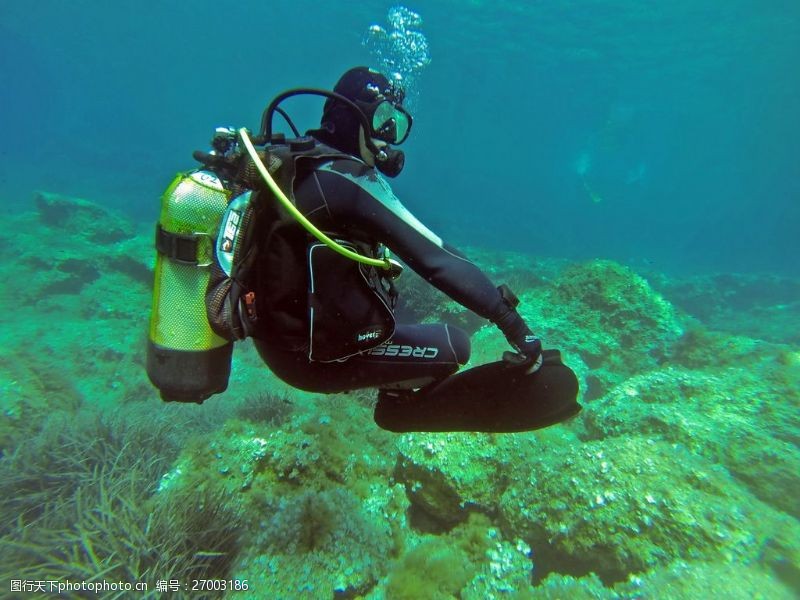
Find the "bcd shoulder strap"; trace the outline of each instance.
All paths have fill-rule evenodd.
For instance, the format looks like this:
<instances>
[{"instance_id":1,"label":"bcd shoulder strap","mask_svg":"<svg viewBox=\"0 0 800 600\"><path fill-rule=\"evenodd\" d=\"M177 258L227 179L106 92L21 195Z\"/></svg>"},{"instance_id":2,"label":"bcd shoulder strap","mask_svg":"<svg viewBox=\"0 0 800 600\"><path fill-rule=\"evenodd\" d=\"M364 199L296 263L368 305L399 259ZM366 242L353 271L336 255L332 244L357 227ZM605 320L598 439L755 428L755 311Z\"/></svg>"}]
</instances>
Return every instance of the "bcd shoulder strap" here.
<instances>
[{"instance_id":1,"label":"bcd shoulder strap","mask_svg":"<svg viewBox=\"0 0 800 600\"><path fill-rule=\"evenodd\" d=\"M214 332L227 340L240 340L252 335L257 319L252 271L261 243L268 243L268 233L280 225L293 219L282 207L266 186L249 156L245 155L232 187L236 195L224 213L216 242L215 254L206 295L207 318ZM306 161L322 162L339 158L353 158L310 138L300 138L283 144L269 146L258 154L281 189L294 204L295 200L293 190L299 162Z\"/></svg>"}]
</instances>

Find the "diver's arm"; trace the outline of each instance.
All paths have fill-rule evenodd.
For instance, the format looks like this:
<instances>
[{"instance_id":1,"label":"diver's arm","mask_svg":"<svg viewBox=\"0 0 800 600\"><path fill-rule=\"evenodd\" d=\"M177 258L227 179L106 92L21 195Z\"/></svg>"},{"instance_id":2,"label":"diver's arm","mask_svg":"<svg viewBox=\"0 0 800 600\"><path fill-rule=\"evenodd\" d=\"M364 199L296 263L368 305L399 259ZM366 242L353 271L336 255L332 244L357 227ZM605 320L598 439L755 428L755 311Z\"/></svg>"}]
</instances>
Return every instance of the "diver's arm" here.
<instances>
[{"instance_id":1,"label":"diver's arm","mask_svg":"<svg viewBox=\"0 0 800 600\"><path fill-rule=\"evenodd\" d=\"M539 358L542 346L515 309L516 299L497 288L485 274L462 254L444 242L420 222L401 204L385 181L375 175L374 171L355 161L336 161L317 171L321 188L326 191L325 196L329 198L328 209L335 221L342 224L353 234L364 236L384 243L418 274L460 304L496 324L515 348L533 361Z\"/></svg>"},{"instance_id":2,"label":"diver's arm","mask_svg":"<svg viewBox=\"0 0 800 600\"><path fill-rule=\"evenodd\" d=\"M467 308L485 318L494 320L504 312L505 303L497 288L477 266L452 247L447 245L417 219L401 204L385 181L377 177L374 170L359 162L340 160L318 169L316 174L331 217L345 232L357 237L376 240L386 245L413 270L443 292Z\"/></svg>"}]
</instances>

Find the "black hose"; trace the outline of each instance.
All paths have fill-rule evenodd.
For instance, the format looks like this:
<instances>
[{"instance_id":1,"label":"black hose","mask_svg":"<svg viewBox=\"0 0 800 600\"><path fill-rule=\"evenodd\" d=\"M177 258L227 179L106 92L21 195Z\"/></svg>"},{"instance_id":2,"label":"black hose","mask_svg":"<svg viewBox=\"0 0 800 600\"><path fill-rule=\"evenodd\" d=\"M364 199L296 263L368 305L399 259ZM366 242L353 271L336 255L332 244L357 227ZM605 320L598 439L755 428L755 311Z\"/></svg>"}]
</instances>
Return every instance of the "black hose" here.
<instances>
[{"instance_id":1,"label":"black hose","mask_svg":"<svg viewBox=\"0 0 800 600\"><path fill-rule=\"evenodd\" d=\"M371 129L366 117L357 104L348 98L335 92L314 88L296 88L284 92L275 97L263 112L260 132L260 136L254 141L258 144L269 144L272 137L272 121L275 112L280 110L278 105L287 98L299 95L315 95L334 99L343 103L353 110L365 132L365 144L376 157L380 155L382 151L372 142ZM299 135L292 126L295 135Z\"/></svg>"},{"instance_id":2,"label":"black hose","mask_svg":"<svg viewBox=\"0 0 800 600\"><path fill-rule=\"evenodd\" d=\"M300 134L298 130L295 126L291 119L285 111L279 107L275 107L275 111L283 117L286 121L290 127L295 137L300 137Z\"/></svg>"}]
</instances>

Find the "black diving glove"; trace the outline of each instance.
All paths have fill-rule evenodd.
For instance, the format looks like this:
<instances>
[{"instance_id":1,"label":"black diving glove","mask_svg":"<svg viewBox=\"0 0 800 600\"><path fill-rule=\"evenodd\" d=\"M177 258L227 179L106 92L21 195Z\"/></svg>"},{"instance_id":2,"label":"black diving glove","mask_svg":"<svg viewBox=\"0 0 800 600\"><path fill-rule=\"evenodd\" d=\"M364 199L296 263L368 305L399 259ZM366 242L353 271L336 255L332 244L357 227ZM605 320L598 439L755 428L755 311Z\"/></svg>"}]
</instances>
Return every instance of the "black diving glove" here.
<instances>
[{"instance_id":1,"label":"black diving glove","mask_svg":"<svg viewBox=\"0 0 800 600\"><path fill-rule=\"evenodd\" d=\"M541 367L542 361L542 343L533 333L516 310L509 305L509 310L493 321L503 333L508 341L518 352L507 352L503 353L503 360L511 365L525 367L528 373L533 373Z\"/></svg>"}]
</instances>

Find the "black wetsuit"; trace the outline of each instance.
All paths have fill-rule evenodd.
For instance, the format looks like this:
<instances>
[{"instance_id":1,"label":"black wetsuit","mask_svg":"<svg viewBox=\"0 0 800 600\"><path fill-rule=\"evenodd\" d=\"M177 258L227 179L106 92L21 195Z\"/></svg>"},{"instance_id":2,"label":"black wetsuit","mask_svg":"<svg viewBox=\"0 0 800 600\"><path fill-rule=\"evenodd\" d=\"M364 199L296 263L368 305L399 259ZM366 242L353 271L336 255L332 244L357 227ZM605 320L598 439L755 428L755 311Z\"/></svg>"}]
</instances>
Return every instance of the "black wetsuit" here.
<instances>
[{"instance_id":1,"label":"black wetsuit","mask_svg":"<svg viewBox=\"0 0 800 600\"><path fill-rule=\"evenodd\" d=\"M320 362L309 359L309 327L307 249L313 240L298 223L284 221L283 225L265 236L264 260L258 260L256 293L259 324L254 340L261 357L278 377L297 388L318 392L331 393L369 387L390 388L417 387L451 375L469 359L470 347L468 335L459 329L442 324L398 324L391 339L380 346L338 362ZM482 317L494 320L509 309L495 286L480 269L453 248L448 246L414 217L398 200L385 180L372 168L358 160L338 158L298 167L293 190L297 208L318 227L334 237L356 241L369 248L384 244L418 274L453 299Z\"/></svg>"}]
</instances>

